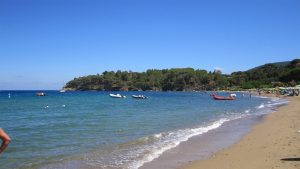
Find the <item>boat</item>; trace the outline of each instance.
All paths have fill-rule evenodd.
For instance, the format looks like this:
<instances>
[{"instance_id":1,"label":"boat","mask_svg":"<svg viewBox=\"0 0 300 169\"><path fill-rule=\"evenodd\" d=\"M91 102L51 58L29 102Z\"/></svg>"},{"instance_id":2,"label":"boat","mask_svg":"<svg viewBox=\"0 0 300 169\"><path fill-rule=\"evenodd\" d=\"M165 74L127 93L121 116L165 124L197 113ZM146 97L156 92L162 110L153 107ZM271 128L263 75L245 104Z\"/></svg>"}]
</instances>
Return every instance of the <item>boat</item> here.
<instances>
[{"instance_id":1,"label":"boat","mask_svg":"<svg viewBox=\"0 0 300 169\"><path fill-rule=\"evenodd\" d=\"M132 95L132 98L139 99L147 99L147 97L143 95Z\"/></svg>"},{"instance_id":2,"label":"boat","mask_svg":"<svg viewBox=\"0 0 300 169\"><path fill-rule=\"evenodd\" d=\"M234 93L231 93L230 95L231 97L235 97L238 96Z\"/></svg>"},{"instance_id":3,"label":"boat","mask_svg":"<svg viewBox=\"0 0 300 169\"><path fill-rule=\"evenodd\" d=\"M45 96L47 95L43 92L40 92L36 93L36 96Z\"/></svg>"},{"instance_id":4,"label":"boat","mask_svg":"<svg viewBox=\"0 0 300 169\"><path fill-rule=\"evenodd\" d=\"M222 96L219 96L215 94L212 95L212 96L214 100L236 100L236 97L230 96L226 97Z\"/></svg>"},{"instance_id":5,"label":"boat","mask_svg":"<svg viewBox=\"0 0 300 169\"><path fill-rule=\"evenodd\" d=\"M110 94L109 93L110 97L115 98L126 98L126 96L119 94Z\"/></svg>"},{"instance_id":6,"label":"boat","mask_svg":"<svg viewBox=\"0 0 300 169\"><path fill-rule=\"evenodd\" d=\"M62 93L67 92L63 89L58 92Z\"/></svg>"}]
</instances>

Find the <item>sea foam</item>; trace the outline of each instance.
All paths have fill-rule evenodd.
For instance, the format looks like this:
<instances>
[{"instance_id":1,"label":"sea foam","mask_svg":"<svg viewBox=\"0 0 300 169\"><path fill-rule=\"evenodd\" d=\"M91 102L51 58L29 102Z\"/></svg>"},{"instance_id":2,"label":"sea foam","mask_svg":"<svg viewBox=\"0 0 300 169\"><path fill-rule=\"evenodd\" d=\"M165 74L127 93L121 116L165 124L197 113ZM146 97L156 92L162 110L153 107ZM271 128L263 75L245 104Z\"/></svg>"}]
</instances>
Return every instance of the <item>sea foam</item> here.
<instances>
[{"instance_id":1,"label":"sea foam","mask_svg":"<svg viewBox=\"0 0 300 169\"><path fill-rule=\"evenodd\" d=\"M133 155L131 154L135 154L138 160L134 160L124 159L121 163L125 168L132 169L137 169L145 164L145 163L150 162L157 158L166 151L173 148L177 147L180 143L186 141L190 138L197 135L200 135L207 132L217 128L221 126L221 125L226 122L230 120L229 119L223 118L210 124L206 126L202 126L197 128L193 128L183 129L175 131L164 133L155 134L148 137L157 138L152 143L144 145L134 149L127 154L122 157L129 157ZM128 163L126 165L126 162L130 162Z\"/></svg>"}]
</instances>

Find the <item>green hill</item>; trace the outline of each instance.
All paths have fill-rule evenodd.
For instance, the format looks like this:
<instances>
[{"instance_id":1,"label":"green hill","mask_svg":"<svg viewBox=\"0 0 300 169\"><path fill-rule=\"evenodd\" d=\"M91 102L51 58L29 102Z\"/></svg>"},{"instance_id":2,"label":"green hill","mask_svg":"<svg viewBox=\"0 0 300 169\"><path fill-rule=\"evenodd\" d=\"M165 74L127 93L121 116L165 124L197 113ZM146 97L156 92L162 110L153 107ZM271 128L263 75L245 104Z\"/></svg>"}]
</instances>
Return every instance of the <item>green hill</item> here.
<instances>
[{"instance_id":1,"label":"green hill","mask_svg":"<svg viewBox=\"0 0 300 169\"><path fill-rule=\"evenodd\" d=\"M117 91L121 90L125 91L132 90L173 91L209 90L220 89L238 89L242 88L244 89L253 88L272 87L288 85L294 85L300 82L300 59L295 59L295 60L287 62L268 63L246 71L233 72L231 75L224 75L219 71L209 72L204 70L189 68L179 68L156 70L158 69L150 69L145 72L117 71L106 71L101 74L87 76L75 78L67 83L64 88L68 90L117 90Z\"/></svg>"},{"instance_id":2,"label":"green hill","mask_svg":"<svg viewBox=\"0 0 300 169\"><path fill-rule=\"evenodd\" d=\"M256 69L258 69L264 66L264 65L271 64L276 65L274 66L284 67L288 65L291 61L286 61L282 62L269 63L256 67L248 70L248 71L252 71Z\"/></svg>"}]
</instances>

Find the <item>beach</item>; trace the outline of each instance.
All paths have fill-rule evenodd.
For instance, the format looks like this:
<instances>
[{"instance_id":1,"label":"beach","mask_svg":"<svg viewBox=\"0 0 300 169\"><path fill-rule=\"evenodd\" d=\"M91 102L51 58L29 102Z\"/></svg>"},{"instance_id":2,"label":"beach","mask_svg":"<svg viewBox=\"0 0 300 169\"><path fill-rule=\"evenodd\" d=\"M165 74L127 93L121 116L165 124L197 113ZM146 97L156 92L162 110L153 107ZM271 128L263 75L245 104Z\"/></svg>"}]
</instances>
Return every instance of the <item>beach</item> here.
<instances>
[{"instance_id":1,"label":"beach","mask_svg":"<svg viewBox=\"0 0 300 169\"><path fill-rule=\"evenodd\" d=\"M122 92L121 95L127 95L127 99L119 99L111 98L108 92L96 92L92 91L82 92L72 92L46 91L47 97L36 97L36 91L10 91L11 96L9 99L7 91L1 91L0 96L0 105L3 119L0 123L13 139L12 143L0 160L0 169L13 168L27 169L38 168L43 169L56 168L74 169L79 168L116 169L120 168L135 169L175 169L198 159L206 159L214 153L232 145L245 135L253 126L261 121L262 117L276 109L278 104L285 104L287 101L276 98L272 99L265 97L250 97L238 91L236 101L215 101L205 92ZM130 95L147 95L148 99L139 100L131 98ZM82 145L82 137L87 138ZM221 96L228 93L218 92ZM60 138L59 143L56 139Z\"/></svg>"},{"instance_id":2,"label":"beach","mask_svg":"<svg viewBox=\"0 0 300 169\"><path fill-rule=\"evenodd\" d=\"M193 161L180 168L183 169L197 169L201 168L210 169L268 169L276 168L287 169L300 169L300 131L299 133L300 127L300 97L288 97L289 102L288 105L280 107L274 112L263 117L262 121L253 127L252 127L250 132L244 136L236 143L231 146L220 151L212 155L207 159L203 160Z\"/></svg>"}]
</instances>

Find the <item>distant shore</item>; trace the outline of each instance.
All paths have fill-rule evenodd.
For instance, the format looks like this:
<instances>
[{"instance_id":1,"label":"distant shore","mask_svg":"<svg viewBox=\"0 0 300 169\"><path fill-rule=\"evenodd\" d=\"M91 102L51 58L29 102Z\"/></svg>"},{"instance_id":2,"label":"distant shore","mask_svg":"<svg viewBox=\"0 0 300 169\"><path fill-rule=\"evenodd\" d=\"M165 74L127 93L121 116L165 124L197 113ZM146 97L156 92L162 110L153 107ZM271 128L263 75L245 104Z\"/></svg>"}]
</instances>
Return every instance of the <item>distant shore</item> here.
<instances>
[{"instance_id":1,"label":"distant shore","mask_svg":"<svg viewBox=\"0 0 300 169\"><path fill-rule=\"evenodd\" d=\"M220 151L210 157L209 159L190 162L188 165L181 167L181 169L197 169L201 168L210 169L267 169L275 168L294 169L300 169L300 164L299 160L300 156L300 141L299 143L300 135L300 123L299 119L300 115L300 97L289 97L288 100L290 101L288 105L280 107L277 111L266 116L262 123L255 125L247 135L242 138L239 142L228 148Z\"/></svg>"}]
</instances>

